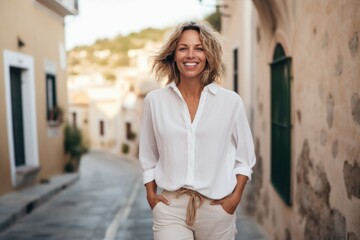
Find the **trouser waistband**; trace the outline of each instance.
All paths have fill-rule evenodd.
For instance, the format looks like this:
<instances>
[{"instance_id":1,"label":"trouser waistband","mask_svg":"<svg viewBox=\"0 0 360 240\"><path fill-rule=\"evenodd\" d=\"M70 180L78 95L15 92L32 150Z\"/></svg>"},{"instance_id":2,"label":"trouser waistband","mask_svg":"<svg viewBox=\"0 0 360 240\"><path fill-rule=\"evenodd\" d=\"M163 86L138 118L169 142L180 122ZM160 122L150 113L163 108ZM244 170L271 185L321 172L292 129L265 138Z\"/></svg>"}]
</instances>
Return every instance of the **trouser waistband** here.
<instances>
[{"instance_id":1,"label":"trouser waistband","mask_svg":"<svg viewBox=\"0 0 360 240\"><path fill-rule=\"evenodd\" d=\"M187 195L189 196L189 200L187 205L186 218L186 224L190 226L194 224L196 217L196 212L199 207L203 204L205 198L206 199L211 201L213 199L210 199L201 194L196 191L184 188L180 188L180 189L174 192L165 191L170 193L174 193L176 198L180 197L182 195Z\"/></svg>"}]
</instances>

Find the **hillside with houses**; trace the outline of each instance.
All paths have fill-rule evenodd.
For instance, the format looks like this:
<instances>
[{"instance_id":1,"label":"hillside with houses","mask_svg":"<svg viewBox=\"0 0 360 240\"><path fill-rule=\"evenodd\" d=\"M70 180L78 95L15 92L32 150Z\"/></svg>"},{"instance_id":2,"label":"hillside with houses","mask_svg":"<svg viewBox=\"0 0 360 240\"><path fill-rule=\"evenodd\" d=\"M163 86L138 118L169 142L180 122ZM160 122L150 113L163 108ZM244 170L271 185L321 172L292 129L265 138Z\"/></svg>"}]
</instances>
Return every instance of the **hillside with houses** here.
<instances>
[{"instance_id":1,"label":"hillside with houses","mask_svg":"<svg viewBox=\"0 0 360 240\"><path fill-rule=\"evenodd\" d=\"M152 56L159 48L169 29L152 29L148 28L125 36L120 35L112 39L99 39L93 45L76 47L68 52L68 99L69 105L67 118L69 125L81 130L85 145L94 150L107 149L114 153L131 157L137 157L137 141L142 101L147 92L161 86L151 77L149 64Z\"/></svg>"},{"instance_id":2,"label":"hillside with houses","mask_svg":"<svg viewBox=\"0 0 360 240\"><path fill-rule=\"evenodd\" d=\"M124 68L136 65L133 54L142 49L146 49L150 51L157 50L150 47L154 47L163 41L164 35L169 29L159 29L147 28L149 29L144 29L139 32L131 33L125 36L119 35L112 39L99 39L93 45L79 46L72 49L68 52L68 76L72 77L78 75L96 72L102 74L105 79L111 81L115 80L116 72Z\"/></svg>"}]
</instances>

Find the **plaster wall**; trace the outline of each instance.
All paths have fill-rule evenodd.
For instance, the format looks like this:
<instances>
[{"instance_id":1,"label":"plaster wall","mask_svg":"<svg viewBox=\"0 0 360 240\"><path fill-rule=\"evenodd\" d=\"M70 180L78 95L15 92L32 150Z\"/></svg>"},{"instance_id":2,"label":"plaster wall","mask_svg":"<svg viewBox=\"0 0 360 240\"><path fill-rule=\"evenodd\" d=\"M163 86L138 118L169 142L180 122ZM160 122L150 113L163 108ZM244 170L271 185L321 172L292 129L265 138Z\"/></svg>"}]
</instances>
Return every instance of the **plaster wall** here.
<instances>
[{"instance_id":1,"label":"plaster wall","mask_svg":"<svg viewBox=\"0 0 360 240\"><path fill-rule=\"evenodd\" d=\"M55 67L55 71L57 86L57 99L58 105L62 107L66 113L67 104L65 74L66 63L63 61L65 52L62 50L64 45L64 23L62 18L40 4L33 1L14 0L12 1L0 1L0 43L1 57L4 50L8 50L32 56L34 60L35 96L36 112L37 118L38 154L41 169L37 179L46 178L58 174L62 172L64 163L63 142L63 134L62 127L55 130L47 128L46 111L46 99L45 62L51 62ZM1 175L0 195L14 190L10 178L10 172L9 147L7 133L7 123L6 117L0 118L0 177ZM6 114L5 83L1 80L0 89L0 112ZM3 56L0 59L0 73L1 79L4 79ZM25 44L21 49L18 46L17 38L20 38Z\"/></svg>"}]
</instances>

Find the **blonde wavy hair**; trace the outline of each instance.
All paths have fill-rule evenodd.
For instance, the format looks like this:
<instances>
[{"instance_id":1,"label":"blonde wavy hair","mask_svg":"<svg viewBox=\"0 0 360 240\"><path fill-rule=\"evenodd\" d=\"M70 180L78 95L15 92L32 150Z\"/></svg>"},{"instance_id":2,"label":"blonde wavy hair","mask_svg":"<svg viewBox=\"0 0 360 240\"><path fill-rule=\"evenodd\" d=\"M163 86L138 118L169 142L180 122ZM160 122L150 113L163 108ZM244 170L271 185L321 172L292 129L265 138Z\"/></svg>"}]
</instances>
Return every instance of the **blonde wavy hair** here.
<instances>
[{"instance_id":1,"label":"blonde wavy hair","mask_svg":"<svg viewBox=\"0 0 360 240\"><path fill-rule=\"evenodd\" d=\"M211 26L205 23L195 22L185 22L178 25L170 36L168 40L153 58L151 72L154 73L159 82L167 79L166 85L174 81L177 85L180 81L180 74L175 62L174 59L176 47L184 31L190 30L194 30L198 32L200 36L200 40L204 49L206 58L206 63L205 68L201 75L201 80L205 86L213 82L219 82L223 73L222 48L220 41L220 34L214 30Z\"/></svg>"}]
</instances>

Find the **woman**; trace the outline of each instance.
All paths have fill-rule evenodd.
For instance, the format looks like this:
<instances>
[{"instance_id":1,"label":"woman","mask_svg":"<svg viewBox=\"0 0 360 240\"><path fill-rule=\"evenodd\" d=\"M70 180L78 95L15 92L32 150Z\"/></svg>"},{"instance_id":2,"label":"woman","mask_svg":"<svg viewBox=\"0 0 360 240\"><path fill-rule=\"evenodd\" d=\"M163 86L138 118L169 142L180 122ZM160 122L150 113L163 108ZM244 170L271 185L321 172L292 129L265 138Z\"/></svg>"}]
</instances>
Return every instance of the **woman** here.
<instances>
[{"instance_id":1,"label":"woman","mask_svg":"<svg viewBox=\"0 0 360 240\"><path fill-rule=\"evenodd\" d=\"M216 32L210 27L203 23L186 22L178 26L155 58L152 68L159 80L167 79L167 86L150 92L145 99L142 125L141 129L139 158L143 169L143 178L147 193L147 200L152 210L154 223L153 228L155 240L189 239L206 240L228 240L236 238L236 209L240 201L246 182L250 180L255 160L253 141L242 100L235 92L227 90L219 86L222 69L222 48ZM156 192L158 187L164 190L160 193Z\"/></svg>"}]
</instances>

